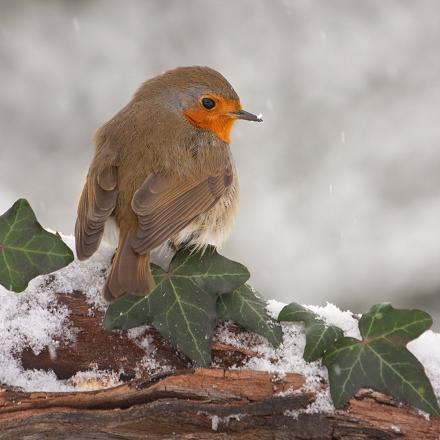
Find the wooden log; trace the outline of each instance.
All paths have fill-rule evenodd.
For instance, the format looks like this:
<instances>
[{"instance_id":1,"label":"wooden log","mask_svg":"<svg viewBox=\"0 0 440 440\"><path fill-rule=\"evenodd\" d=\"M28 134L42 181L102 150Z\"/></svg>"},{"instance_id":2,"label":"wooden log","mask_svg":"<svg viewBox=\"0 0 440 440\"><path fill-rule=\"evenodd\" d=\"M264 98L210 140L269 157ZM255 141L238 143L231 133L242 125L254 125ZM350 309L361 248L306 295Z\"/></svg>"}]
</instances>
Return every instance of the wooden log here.
<instances>
[{"instance_id":1,"label":"wooden log","mask_svg":"<svg viewBox=\"0 0 440 440\"><path fill-rule=\"evenodd\" d=\"M22 359L25 368L53 369L59 378L67 379L79 371L85 371L93 366L103 370L121 371L122 384L116 387L87 392L54 393L38 392L30 393L7 387L0 388L0 439L171 439L345 439L391 439L438 440L440 433L440 418L427 420L413 409L399 404L389 397L369 390L362 390L349 403L346 410L328 414L307 412L307 408L316 398L315 394L304 389L304 378L297 374L288 374L281 378L266 372L230 369L232 365L241 364L255 354L250 346L244 349L217 343L213 346L216 368L193 370L185 357L170 347L153 328L145 329L155 347L155 361L172 367L172 371L156 373L140 366L145 353L125 332L106 332L102 326L102 313L98 312L91 318L84 296L78 293L74 295L60 295L59 299L71 309L70 320L79 330L75 344L61 342L56 357L52 358L47 350L36 356L30 351L23 352ZM238 328L232 327L232 331L240 332Z\"/></svg>"},{"instance_id":2,"label":"wooden log","mask_svg":"<svg viewBox=\"0 0 440 440\"><path fill-rule=\"evenodd\" d=\"M79 371L85 371L94 368L101 370L123 371L122 379L131 379L135 377L145 353L133 340L127 337L127 332L110 332L105 330L102 324L103 318L103 313L95 310L93 316L90 315L90 307L80 292L73 295L59 294L59 301L68 306L71 311L70 318L71 325L78 329L75 343L71 344L61 341L56 354L56 358L52 358L51 354L48 349L43 350L40 354L36 355L29 349L24 351L22 355L22 362L25 369L30 369L34 368L47 370L52 369L60 380L69 378ZM161 365L168 365L177 370L189 368L190 364L185 356L171 347L154 328L150 327L144 332L144 336L149 336L155 349L155 358ZM213 347L213 360L221 367L228 368L233 365L240 366L253 355L252 350L241 349L225 344L216 343ZM238 327L232 326L230 331L239 332ZM146 370L144 375L149 375Z\"/></svg>"}]
</instances>

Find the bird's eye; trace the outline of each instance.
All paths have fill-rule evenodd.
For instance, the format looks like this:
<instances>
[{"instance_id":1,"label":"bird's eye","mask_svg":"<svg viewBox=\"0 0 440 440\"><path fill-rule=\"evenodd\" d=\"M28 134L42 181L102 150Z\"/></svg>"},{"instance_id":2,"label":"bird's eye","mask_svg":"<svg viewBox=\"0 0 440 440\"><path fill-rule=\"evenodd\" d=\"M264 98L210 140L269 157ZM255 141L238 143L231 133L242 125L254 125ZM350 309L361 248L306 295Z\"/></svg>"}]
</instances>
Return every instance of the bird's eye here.
<instances>
[{"instance_id":1,"label":"bird's eye","mask_svg":"<svg viewBox=\"0 0 440 440\"><path fill-rule=\"evenodd\" d=\"M216 104L214 100L210 98L206 98L206 97L201 100L201 105L202 103L203 107L209 110L213 109L214 108Z\"/></svg>"}]
</instances>

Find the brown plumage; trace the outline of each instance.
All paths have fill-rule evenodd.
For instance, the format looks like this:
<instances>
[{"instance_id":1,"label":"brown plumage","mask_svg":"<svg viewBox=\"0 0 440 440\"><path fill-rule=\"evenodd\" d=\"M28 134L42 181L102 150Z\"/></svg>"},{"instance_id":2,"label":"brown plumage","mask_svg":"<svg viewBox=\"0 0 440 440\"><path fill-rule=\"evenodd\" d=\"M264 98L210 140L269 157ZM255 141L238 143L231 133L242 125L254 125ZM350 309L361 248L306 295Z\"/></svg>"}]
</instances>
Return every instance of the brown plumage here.
<instances>
[{"instance_id":1,"label":"brown plumage","mask_svg":"<svg viewBox=\"0 0 440 440\"><path fill-rule=\"evenodd\" d=\"M168 240L176 246L185 245L205 246L210 243L217 246L225 239L231 228L238 203L238 182L229 146L230 132L235 119L260 121L258 117L242 110L238 96L232 87L221 74L207 67L184 67L169 71L143 83L129 103L97 131L94 141L96 149L79 203L75 230L77 255L80 260L90 257L98 248L107 222L113 217L119 229L119 245L103 290L104 297L110 301L128 292L146 294L155 287L149 268L150 252Z\"/></svg>"}]
</instances>

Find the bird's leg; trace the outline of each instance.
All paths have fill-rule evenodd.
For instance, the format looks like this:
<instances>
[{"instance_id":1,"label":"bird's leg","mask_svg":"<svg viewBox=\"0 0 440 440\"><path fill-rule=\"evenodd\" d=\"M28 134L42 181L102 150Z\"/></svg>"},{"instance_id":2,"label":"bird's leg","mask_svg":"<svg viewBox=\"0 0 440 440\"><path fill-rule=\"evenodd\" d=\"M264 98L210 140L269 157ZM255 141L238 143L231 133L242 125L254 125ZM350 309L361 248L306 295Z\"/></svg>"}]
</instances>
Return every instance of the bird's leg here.
<instances>
[{"instance_id":1,"label":"bird's leg","mask_svg":"<svg viewBox=\"0 0 440 440\"><path fill-rule=\"evenodd\" d=\"M169 248L176 253L182 248L183 248L182 244L178 244L176 240L172 239L170 239L169 242Z\"/></svg>"}]
</instances>

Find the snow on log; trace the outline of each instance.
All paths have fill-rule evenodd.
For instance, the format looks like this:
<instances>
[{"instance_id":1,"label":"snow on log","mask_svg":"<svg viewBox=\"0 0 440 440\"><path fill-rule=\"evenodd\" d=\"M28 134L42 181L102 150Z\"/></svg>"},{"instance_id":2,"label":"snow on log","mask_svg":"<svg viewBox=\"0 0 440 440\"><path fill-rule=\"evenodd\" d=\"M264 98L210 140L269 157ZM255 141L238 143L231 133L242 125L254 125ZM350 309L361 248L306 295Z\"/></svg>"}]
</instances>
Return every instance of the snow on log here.
<instances>
[{"instance_id":1,"label":"snow on log","mask_svg":"<svg viewBox=\"0 0 440 440\"><path fill-rule=\"evenodd\" d=\"M188 439L362 439L439 439L440 418L431 418L382 394L368 390L360 390L343 411L336 411L329 397L326 370L319 361L307 363L303 360L304 334L302 324L284 325L284 337L282 346L275 350L261 337L244 331L229 323L219 323L213 346L213 363L210 369L195 369L184 355L171 348L155 329L147 326L122 332L107 332L102 325L104 306L98 295L111 252L84 263L76 262L53 275L34 280L25 294L19 295L0 290L0 336L0 439L40 438L55 439L134 439L138 438L161 439L177 438ZM437 334L428 331L424 341L414 341L412 348L423 358L437 395L439 390L438 362L431 362L437 354L436 348ZM351 314L329 305L315 310L325 319L340 326L349 335L356 336L357 325ZM281 306L273 301L268 308L275 312Z\"/></svg>"}]
</instances>

